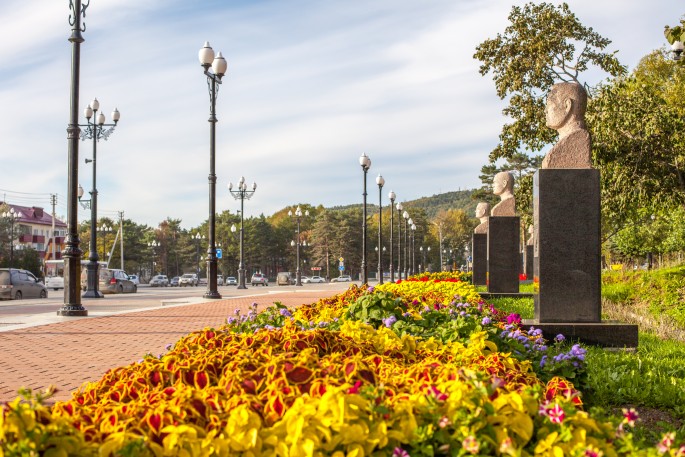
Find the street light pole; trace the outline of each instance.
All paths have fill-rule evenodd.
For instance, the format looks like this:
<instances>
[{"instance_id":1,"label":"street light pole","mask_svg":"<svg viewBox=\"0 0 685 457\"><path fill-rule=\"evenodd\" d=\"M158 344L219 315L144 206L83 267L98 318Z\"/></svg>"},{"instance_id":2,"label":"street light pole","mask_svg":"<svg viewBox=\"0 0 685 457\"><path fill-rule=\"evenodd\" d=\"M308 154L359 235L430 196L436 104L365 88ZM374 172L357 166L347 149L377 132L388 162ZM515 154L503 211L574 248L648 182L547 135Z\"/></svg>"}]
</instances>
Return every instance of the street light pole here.
<instances>
[{"instance_id":1,"label":"street light pole","mask_svg":"<svg viewBox=\"0 0 685 457\"><path fill-rule=\"evenodd\" d=\"M67 212L67 233L63 255L65 259L64 280L65 284L63 305L56 313L61 316L87 316L88 312L81 302L80 289L81 261L82 251L79 246L78 225L77 191L78 183L78 143L80 130L78 124L78 117L80 78L80 46L84 39L81 33L85 31L85 24L81 24L81 16L85 16L90 0L84 4L79 0L69 0L70 11L69 22L72 29L69 40L72 44L71 81L70 86L70 116L67 130L68 146Z\"/></svg>"},{"instance_id":2,"label":"street light pole","mask_svg":"<svg viewBox=\"0 0 685 457\"><path fill-rule=\"evenodd\" d=\"M215 215L216 185L215 162L215 133L217 120L216 113L216 101L221 80L227 69L227 63L220 51L215 57L213 49L209 46L209 42L205 42L204 46L199 52L199 59L207 79L210 98L210 170L208 178L209 184L209 219L208 224L209 234L207 256L207 289L203 298L220 299L221 295L217 289L217 262L215 242ZM208 71L211 65L212 72Z\"/></svg>"},{"instance_id":3,"label":"street light pole","mask_svg":"<svg viewBox=\"0 0 685 457\"><path fill-rule=\"evenodd\" d=\"M294 215L296 219L297 227L296 236L297 234L297 240L295 244L292 240L290 245L296 247L296 286L302 286L301 278L300 261L300 219L303 214L301 210L300 206L298 206L295 211ZM293 214L292 210L288 210L288 216L292 218ZM309 216L309 211L305 210L304 216Z\"/></svg>"},{"instance_id":4,"label":"street light pole","mask_svg":"<svg viewBox=\"0 0 685 457\"><path fill-rule=\"evenodd\" d=\"M415 236L416 226L412 221L411 226L411 273L412 275L416 273L415 251Z\"/></svg>"},{"instance_id":5,"label":"street light pole","mask_svg":"<svg viewBox=\"0 0 685 457\"><path fill-rule=\"evenodd\" d=\"M405 210L403 213L403 217L405 221L404 240L404 266L403 271L404 269L404 275L405 279L408 279L408 270L409 272L408 263L408 243L409 225L408 220L410 219L407 211Z\"/></svg>"},{"instance_id":6,"label":"street light pole","mask_svg":"<svg viewBox=\"0 0 685 457\"><path fill-rule=\"evenodd\" d=\"M359 160L361 166L363 171L363 209L362 232L362 261L361 266L362 280L362 284L368 284L368 272L366 259L367 253L367 178L367 174L372 162L364 152Z\"/></svg>"},{"instance_id":7,"label":"street light pole","mask_svg":"<svg viewBox=\"0 0 685 457\"><path fill-rule=\"evenodd\" d=\"M107 140L116 127L120 118L120 114L116 107L112 114L113 124L106 124L103 112L98 113L100 106L98 99L94 99L84 110L84 115L87 120L87 124L78 124L85 129L80 132L80 139L84 141L89 139L93 139L92 159L85 159L85 163L92 163L92 187L90 200L82 201L83 189L79 184L78 195L79 201L84 208L90 207L91 212L90 229L89 262L87 266L87 289L83 296L85 298L105 298L99 290L99 257L97 247L97 198L98 194L96 182L97 144L100 139ZM88 207L83 203L89 202Z\"/></svg>"},{"instance_id":8,"label":"street light pole","mask_svg":"<svg viewBox=\"0 0 685 457\"><path fill-rule=\"evenodd\" d=\"M383 284L382 254L382 251L379 246L382 246L382 189L385 183L384 179L380 173L376 179L376 182L379 188L379 216L378 239L378 244L379 248L378 253L378 283ZM391 214L392 212L392 206L391 208Z\"/></svg>"},{"instance_id":9,"label":"street light pole","mask_svg":"<svg viewBox=\"0 0 685 457\"><path fill-rule=\"evenodd\" d=\"M398 240L397 244L398 256L398 262L397 266L398 272L398 279L402 281L402 229L402 216L403 206L400 201L396 204L396 208L398 213Z\"/></svg>"},{"instance_id":10,"label":"street light pole","mask_svg":"<svg viewBox=\"0 0 685 457\"><path fill-rule=\"evenodd\" d=\"M244 200L249 200L253 195L256 190L257 186L254 181L252 185L252 190L248 190L246 182L244 177L241 177L240 181L239 181L237 190L233 191L233 183L229 182L228 188L230 193L236 200L239 199L241 203L240 212L241 217L240 222L240 233L239 237L240 255L239 266L238 270L239 282L237 289L247 289L246 285L245 270L243 261L244 251L244 232L243 228L244 212Z\"/></svg>"},{"instance_id":11,"label":"street light pole","mask_svg":"<svg viewBox=\"0 0 685 457\"><path fill-rule=\"evenodd\" d=\"M200 277L201 272L200 263L200 253L199 255L201 240L205 239L205 235L201 235L198 231L193 238L197 241L196 248L196 256L197 270L198 282Z\"/></svg>"},{"instance_id":12,"label":"street light pole","mask_svg":"<svg viewBox=\"0 0 685 457\"><path fill-rule=\"evenodd\" d=\"M391 190L389 194L390 204L390 237L389 241L390 251L389 267L390 271L390 278L391 282L395 282L394 276L393 253L394 248L393 247L393 228L394 222L393 218L394 212L394 202L397 195Z\"/></svg>"}]
</instances>

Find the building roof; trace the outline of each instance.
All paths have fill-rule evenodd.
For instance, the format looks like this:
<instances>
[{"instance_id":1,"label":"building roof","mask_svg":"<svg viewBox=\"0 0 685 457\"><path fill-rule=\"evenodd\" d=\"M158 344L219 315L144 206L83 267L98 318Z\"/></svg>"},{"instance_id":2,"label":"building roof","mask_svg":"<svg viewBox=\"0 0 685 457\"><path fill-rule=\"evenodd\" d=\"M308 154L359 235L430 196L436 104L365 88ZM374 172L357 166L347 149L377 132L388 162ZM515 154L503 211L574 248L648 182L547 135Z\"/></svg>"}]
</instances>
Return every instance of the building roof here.
<instances>
[{"instance_id":1,"label":"building roof","mask_svg":"<svg viewBox=\"0 0 685 457\"><path fill-rule=\"evenodd\" d=\"M35 225L41 225L52 226L52 218L51 214L40 207L29 207L11 204L4 202L0 202L0 207L5 205L15 210L13 211L21 216L15 221L18 223L23 223ZM55 227L67 228L67 224L56 218L55 217Z\"/></svg>"}]
</instances>

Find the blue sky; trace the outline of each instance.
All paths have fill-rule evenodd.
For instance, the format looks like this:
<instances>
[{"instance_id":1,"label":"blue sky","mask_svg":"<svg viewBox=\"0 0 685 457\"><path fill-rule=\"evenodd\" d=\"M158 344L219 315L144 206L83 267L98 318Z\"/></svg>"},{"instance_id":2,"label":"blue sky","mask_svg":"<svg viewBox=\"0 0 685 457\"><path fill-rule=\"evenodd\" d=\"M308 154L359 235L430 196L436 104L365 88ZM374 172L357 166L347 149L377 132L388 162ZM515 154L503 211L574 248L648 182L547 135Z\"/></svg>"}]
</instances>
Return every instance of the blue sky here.
<instances>
[{"instance_id":1,"label":"blue sky","mask_svg":"<svg viewBox=\"0 0 685 457\"><path fill-rule=\"evenodd\" d=\"M197 55L205 40L226 57L229 67L217 102L217 211L236 211L240 204L229 196L226 185L243 177L258 184L257 192L246 205L246 215L270 214L286 206L302 203L329 206L361 202L362 172L357 160L363 151L373 160L369 176L370 201L378 201L375 178L379 172L385 177L384 202L391 188L401 201L480 185L478 175L499 135L504 103L496 97L492 78L480 76L473 55L476 45L504 30L512 2L497 0L234 1L126 0L90 0L82 49L80 111L96 96L108 121L115 106L121 113L121 122L109 140L99 142L97 172L100 215L112 216L121 209L132 220L154 226L167 217L182 218L182 227L191 228L208 218L209 96ZM66 215L67 136L71 55L68 0L4 0L0 5L0 108L0 197L5 194L9 202L49 207L49 193L59 194L57 214ZM633 69L642 55L665 44L662 31L665 24L676 25L685 10L680 1L608 0L569 0L569 6L584 24L611 39L621 61ZM80 142L79 180L87 192L91 187L91 166L82 161L91 156L92 142ZM79 220L89 219L89 212L80 209Z\"/></svg>"}]
</instances>

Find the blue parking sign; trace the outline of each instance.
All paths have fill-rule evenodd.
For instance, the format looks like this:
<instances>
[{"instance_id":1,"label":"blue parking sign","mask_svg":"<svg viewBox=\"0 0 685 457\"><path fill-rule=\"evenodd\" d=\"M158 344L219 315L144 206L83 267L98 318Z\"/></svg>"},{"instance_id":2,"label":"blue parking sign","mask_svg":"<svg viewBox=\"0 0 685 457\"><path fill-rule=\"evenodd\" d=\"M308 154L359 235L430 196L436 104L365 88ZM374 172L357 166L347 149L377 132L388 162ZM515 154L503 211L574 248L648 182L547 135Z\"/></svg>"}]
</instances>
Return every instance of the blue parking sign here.
<instances>
[{"instance_id":1,"label":"blue parking sign","mask_svg":"<svg viewBox=\"0 0 685 457\"><path fill-rule=\"evenodd\" d=\"M339 267L339 271L343 271L345 270L345 266L344 265L340 265Z\"/></svg>"},{"instance_id":2,"label":"blue parking sign","mask_svg":"<svg viewBox=\"0 0 685 457\"><path fill-rule=\"evenodd\" d=\"M222 250L221 248L217 248L216 251L216 255L217 259L221 259L222 257Z\"/></svg>"}]
</instances>

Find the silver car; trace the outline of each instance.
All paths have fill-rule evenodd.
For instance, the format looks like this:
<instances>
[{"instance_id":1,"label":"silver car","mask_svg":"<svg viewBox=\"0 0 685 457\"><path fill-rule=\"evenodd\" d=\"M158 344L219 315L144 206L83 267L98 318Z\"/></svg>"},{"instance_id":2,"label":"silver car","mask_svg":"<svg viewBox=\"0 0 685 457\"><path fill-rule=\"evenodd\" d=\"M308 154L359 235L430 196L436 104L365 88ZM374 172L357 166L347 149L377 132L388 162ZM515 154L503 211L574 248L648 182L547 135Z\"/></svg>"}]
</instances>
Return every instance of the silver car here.
<instances>
[{"instance_id":1,"label":"silver car","mask_svg":"<svg viewBox=\"0 0 685 457\"><path fill-rule=\"evenodd\" d=\"M149 283L150 288L151 287L165 287L169 285L169 281L166 275L155 275L157 276L153 276Z\"/></svg>"},{"instance_id":2,"label":"silver car","mask_svg":"<svg viewBox=\"0 0 685 457\"><path fill-rule=\"evenodd\" d=\"M30 272L26 270L10 268L2 268L0 271L0 299L12 299L19 300L23 298L47 298L47 289L43 283Z\"/></svg>"}]
</instances>

